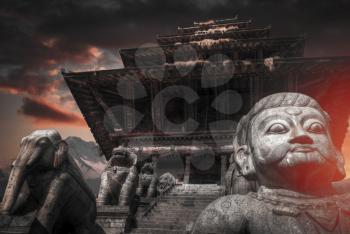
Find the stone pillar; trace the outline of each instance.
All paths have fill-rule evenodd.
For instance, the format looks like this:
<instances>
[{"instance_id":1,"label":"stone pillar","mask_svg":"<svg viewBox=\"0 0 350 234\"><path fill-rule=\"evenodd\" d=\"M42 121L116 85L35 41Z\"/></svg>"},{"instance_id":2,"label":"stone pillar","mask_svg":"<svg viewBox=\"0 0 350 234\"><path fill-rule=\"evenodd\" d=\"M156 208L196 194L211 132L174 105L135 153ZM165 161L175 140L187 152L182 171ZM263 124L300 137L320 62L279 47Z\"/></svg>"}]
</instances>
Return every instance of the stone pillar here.
<instances>
[{"instance_id":1,"label":"stone pillar","mask_svg":"<svg viewBox=\"0 0 350 234\"><path fill-rule=\"evenodd\" d=\"M157 166L159 158L159 155L152 155L152 163L154 167L154 173L158 173L158 166Z\"/></svg>"},{"instance_id":2,"label":"stone pillar","mask_svg":"<svg viewBox=\"0 0 350 234\"><path fill-rule=\"evenodd\" d=\"M225 183L225 178L227 167L227 155L225 154L221 155L220 154L221 160L221 185L223 185L224 187Z\"/></svg>"},{"instance_id":3,"label":"stone pillar","mask_svg":"<svg viewBox=\"0 0 350 234\"><path fill-rule=\"evenodd\" d=\"M126 128L128 132L132 131L135 127L135 120L134 115L135 117L135 110L134 112L135 106L134 100L132 100L124 99L125 108L124 109L125 113L125 117L124 119L125 123L124 123ZM134 86L133 81L128 81L127 86L128 87L126 87L130 95L130 97L133 97L134 95Z\"/></svg>"},{"instance_id":4,"label":"stone pillar","mask_svg":"<svg viewBox=\"0 0 350 234\"><path fill-rule=\"evenodd\" d=\"M189 155L185 155L185 165L184 178L183 183L185 184L189 184L190 172L191 156Z\"/></svg>"},{"instance_id":5,"label":"stone pillar","mask_svg":"<svg viewBox=\"0 0 350 234\"><path fill-rule=\"evenodd\" d=\"M153 124L153 130L164 130L163 127L164 127L163 122L162 114L163 112L162 103L162 99L160 96L159 103L156 103L158 104L152 106L152 117L153 123L157 123L157 125ZM155 81L155 80L151 82L152 88L152 100L149 101L151 101L155 100L155 98L159 93L161 90L161 85L159 81Z\"/></svg>"}]
</instances>

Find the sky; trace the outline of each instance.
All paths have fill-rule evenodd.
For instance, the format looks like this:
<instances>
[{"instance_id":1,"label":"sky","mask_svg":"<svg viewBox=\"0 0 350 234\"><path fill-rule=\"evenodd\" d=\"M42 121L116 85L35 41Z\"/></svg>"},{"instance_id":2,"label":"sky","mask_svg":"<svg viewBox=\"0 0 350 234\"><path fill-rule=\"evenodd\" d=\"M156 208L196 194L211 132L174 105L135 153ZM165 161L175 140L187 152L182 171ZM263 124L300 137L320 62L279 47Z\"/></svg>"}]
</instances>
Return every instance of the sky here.
<instances>
[{"instance_id":1,"label":"sky","mask_svg":"<svg viewBox=\"0 0 350 234\"><path fill-rule=\"evenodd\" d=\"M68 71L77 71L122 68L122 63L117 50L121 48L138 47L146 43L155 43L155 34L173 34L177 27L191 25L193 21L217 18L229 18L237 14L243 19L252 19L257 26L272 26L273 36L284 36L305 35L307 40L305 51L305 57L350 55L350 0L241 0L236 1L228 0L114 0L1 0L0 11L0 150L0 168L5 166L17 156L20 139L35 129L56 128L65 137L72 135L81 137L86 140L94 140L61 75L61 69ZM350 153L350 136L343 145L343 153Z\"/></svg>"}]
</instances>

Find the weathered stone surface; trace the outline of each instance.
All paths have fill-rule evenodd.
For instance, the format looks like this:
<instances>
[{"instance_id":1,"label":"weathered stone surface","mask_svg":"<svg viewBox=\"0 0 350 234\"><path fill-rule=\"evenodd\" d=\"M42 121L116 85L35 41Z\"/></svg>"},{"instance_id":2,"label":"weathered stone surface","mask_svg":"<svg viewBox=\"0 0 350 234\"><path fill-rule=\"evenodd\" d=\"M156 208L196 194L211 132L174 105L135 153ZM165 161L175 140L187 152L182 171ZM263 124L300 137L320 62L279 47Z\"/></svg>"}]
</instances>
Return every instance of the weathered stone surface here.
<instances>
[{"instance_id":1,"label":"weathered stone surface","mask_svg":"<svg viewBox=\"0 0 350 234\"><path fill-rule=\"evenodd\" d=\"M30 227L31 233L41 233L45 231L49 233L54 233L61 234L63 222L65 226L63 232L70 232L74 230L78 230L85 233L94 233L96 210L96 203L94 195L84 180L79 169L74 162L68 152L68 146L59 133L53 129L37 130L22 139L19 153L12 165L12 169L1 206L1 213L4 215L11 215L10 219L5 216L1 217L0 228L23 231ZM34 213L27 214L34 211Z\"/></svg>"},{"instance_id":2,"label":"weathered stone surface","mask_svg":"<svg viewBox=\"0 0 350 234\"><path fill-rule=\"evenodd\" d=\"M97 206L106 205L114 205L127 206L131 205L135 195L138 181L138 171L136 166L137 160L137 155L128 149L124 147L118 147L113 150L113 155L108 162L107 166L105 170L101 176L101 181L100 188L97 200Z\"/></svg>"},{"instance_id":3,"label":"weathered stone surface","mask_svg":"<svg viewBox=\"0 0 350 234\"><path fill-rule=\"evenodd\" d=\"M233 157L231 161L237 174L232 173L236 178L232 176L227 191L236 191L241 194L236 194L222 197L213 202L202 212L193 228L193 234L214 233L245 233L258 234L283 233L287 234L302 233L334 233L345 234L350 233L350 191L338 193L344 188L335 189L333 182L340 180L345 177L344 158L332 143L329 126L329 116L313 98L300 93L278 93L266 97L256 103L252 109L240 120L236 132ZM247 194L246 186L242 186L241 182L237 188L243 188L244 192L234 189L238 178L245 179L247 184L253 181L259 186L258 190Z\"/></svg>"},{"instance_id":4,"label":"weathered stone surface","mask_svg":"<svg viewBox=\"0 0 350 234\"><path fill-rule=\"evenodd\" d=\"M35 211L30 213L23 216L16 216L0 215L0 234L16 233L20 234L24 234L28 233L30 227L35 217Z\"/></svg>"},{"instance_id":5,"label":"weathered stone surface","mask_svg":"<svg viewBox=\"0 0 350 234\"><path fill-rule=\"evenodd\" d=\"M129 207L125 206L111 206L105 205L107 206L99 206L97 210L97 215L96 222L103 230L105 234L116 234L123 233L128 230L131 217L130 210L129 212Z\"/></svg>"},{"instance_id":6,"label":"weathered stone surface","mask_svg":"<svg viewBox=\"0 0 350 234\"><path fill-rule=\"evenodd\" d=\"M157 189L158 180L158 176L155 170L155 166L154 164L150 162L146 162L142 167L139 176L139 180L138 187L136 193L139 197L146 197L148 198L155 197L157 192L156 187Z\"/></svg>"},{"instance_id":7,"label":"weathered stone surface","mask_svg":"<svg viewBox=\"0 0 350 234\"><path fill-rule=\"evenodd\" d=\"M159 177L159 181L157 187L157 192L158 194L162 194L166 191L174 186L176 182L176 178L170 173L165 173Z\"/></svg>"}]
</instances>

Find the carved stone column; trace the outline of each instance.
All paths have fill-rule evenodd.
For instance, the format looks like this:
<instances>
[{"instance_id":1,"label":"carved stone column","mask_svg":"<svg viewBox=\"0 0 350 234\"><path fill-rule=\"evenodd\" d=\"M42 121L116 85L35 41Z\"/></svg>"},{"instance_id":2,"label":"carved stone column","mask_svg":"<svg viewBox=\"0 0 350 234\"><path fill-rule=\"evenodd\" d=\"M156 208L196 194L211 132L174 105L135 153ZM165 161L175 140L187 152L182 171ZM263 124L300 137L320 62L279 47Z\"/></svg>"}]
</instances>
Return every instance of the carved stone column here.
<instances>
[{"instance_id":1,"label":"carved stone column","mask_svg":"<svg viewBox=\"0 0 350 234\"><path fill-rule=\"evenodd\" d=\"M159 155L152 155L152 163L154 166L154 173L157 173L158 175L158 164L157 166L159 159ZM160 176L159 174L158 176Z\"/></svg>"},{"instance_id":2,"label":"carved stone column","mask_svg":"<svg viewBox=\"0 0 350 234\"><path fill-rule=\"evenodd\" d=\"M135 110L135 104L134 100L132 100L124 99L125 109L125 126L128 132L133 130L135 127L135 113L134 108ZM126 87L130 95L130 97L134 97L134 85L132 81L128 81L127 86L128 87Z\"/></svg>"},{"instance_id":3,"label":"carved stone column","mask_svg":"<svg viewBox=\"0 0 350 234\"><path fill-rule=\"evenodd\" d=\"M185 165L184 178L183 183L185 184L189 184L190 173L191 159L191 155L187 154L189 155L185 155Z\"/></svg>"},{"instance_id":4,"label":"carved stone column","mask_svg":"<svg viewBox=\"0 0 350 234\"><path fill-rule=\"evenodd\" d=\"M225 176L227 168L227 156L226 154L222 154L221 156L220 154L221 160L221 185L223 185L224 187L225 183Z\"/></svg>"}]
</instances>

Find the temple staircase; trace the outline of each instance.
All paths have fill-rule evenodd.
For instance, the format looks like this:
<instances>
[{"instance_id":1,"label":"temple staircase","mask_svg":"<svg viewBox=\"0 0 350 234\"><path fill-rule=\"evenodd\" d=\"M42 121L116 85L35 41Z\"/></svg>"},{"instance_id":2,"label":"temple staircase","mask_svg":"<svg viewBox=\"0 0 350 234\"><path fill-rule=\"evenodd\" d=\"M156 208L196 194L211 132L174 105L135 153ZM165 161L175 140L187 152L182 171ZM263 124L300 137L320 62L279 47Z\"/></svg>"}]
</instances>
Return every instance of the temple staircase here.
<instances>
[{"instance_id":1,"label":"temple staircase","mask_svg":"<svg viewBox=\"0 0 350 234\"><path fill-rule=\"evenodd\" d=\"M145 210L145 211L137 220L136 228L132 229L130 233L157 234L180 234L189 233L195 221L203 209L211 202L222 195L222 187L215 184L210 184L206 185L202 184L199 185L193 184L176 186L170 191L168 193L161 196Z\"/></svg>"}]
</instances>

